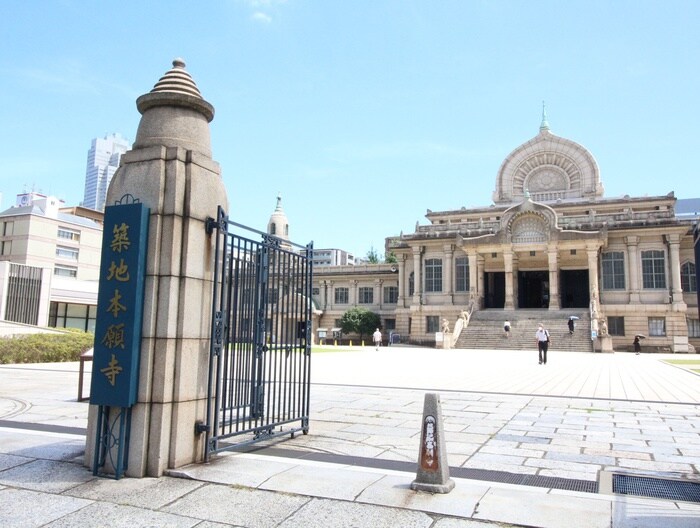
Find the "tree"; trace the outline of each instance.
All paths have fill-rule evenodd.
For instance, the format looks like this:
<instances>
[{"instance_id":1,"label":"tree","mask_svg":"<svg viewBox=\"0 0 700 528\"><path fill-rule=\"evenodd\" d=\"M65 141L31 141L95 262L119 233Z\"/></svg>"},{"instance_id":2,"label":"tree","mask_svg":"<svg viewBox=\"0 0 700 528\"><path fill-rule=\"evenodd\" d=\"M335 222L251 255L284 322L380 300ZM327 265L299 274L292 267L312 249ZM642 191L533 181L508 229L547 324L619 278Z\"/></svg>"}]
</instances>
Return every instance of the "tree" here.
<instances>
[{"instance_id":1,"label":"tree","mask_svg":"<svg viewBox=\"0 0 700 528\"><path fill-rule=\"evenodd\" d=\"M370 335L375 329L380 327L381 320L379 315L365 308L359 307L354 307L345 312L340 319L340 324L342 332L346 334L353 333L359 334L361 338L365 335Z\"/></svg>"},{"instance_id":2,"label":"tree","mask_svg":"<svg viewBox=\"0 0 700 528\"><path fill-rule=\"evenodd\" d=\"M379 263L379 257L376 250L375 250L373 246L372 245L369 251L368 251L366 255L367 261L371 264L375 264Z\"/></svg>"},{"instance_id":3,"label":"tree","mask_svg":"<svg viewBox=\"0 0 700 528\"><path fill-rule=\"evenodd\" d=\"M393 251L389 251L391 252L385 253L385 263L391 264L395 264L398 263L398 260L395 253Z\"/></svg>"}]
</instances>

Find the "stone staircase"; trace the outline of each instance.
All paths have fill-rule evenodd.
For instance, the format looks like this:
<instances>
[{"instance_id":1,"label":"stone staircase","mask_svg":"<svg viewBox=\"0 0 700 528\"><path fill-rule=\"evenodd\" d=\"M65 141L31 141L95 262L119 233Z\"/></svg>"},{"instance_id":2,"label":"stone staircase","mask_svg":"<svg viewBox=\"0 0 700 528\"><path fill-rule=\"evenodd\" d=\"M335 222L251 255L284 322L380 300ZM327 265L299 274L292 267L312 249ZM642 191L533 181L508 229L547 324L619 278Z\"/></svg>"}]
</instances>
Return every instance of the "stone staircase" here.
<instances>
[{"instance_id":1,"label":"stone staircase","mask_svg":"<svg viewBox=\"0 0 700 528\"><path fill-rule=\"evenodd\" d=\"M473 313L468 326L462 331L454 348L463 349L479 349L536 350L535 334L539 323L543 323L550 334L551 343L550 350L557 351L567 351L590 352L594 350L590 336L590 317L588 309L565 309L554 311L539 309L502 310L496 309L480 310ZM574 334L570 336L567 324L568 318L573 315L578 317ZM504 337L503 324L507 319L511 322L511 334L509 338Z\"/></svg>"}]
</instances>

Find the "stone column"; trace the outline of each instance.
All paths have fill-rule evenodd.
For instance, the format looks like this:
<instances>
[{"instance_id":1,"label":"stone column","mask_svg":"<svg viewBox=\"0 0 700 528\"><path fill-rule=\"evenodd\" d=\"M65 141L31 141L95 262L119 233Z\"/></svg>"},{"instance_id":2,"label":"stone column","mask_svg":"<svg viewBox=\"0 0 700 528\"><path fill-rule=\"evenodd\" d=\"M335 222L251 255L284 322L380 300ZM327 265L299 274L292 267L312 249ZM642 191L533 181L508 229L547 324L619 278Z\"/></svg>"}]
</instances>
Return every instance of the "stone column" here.
<instances>
[{"instance_id":1,"label":"stone column","mask_svg":"<svg viewBox=\"0 0 700 528\"><path fill-rule=\"evenodd\" d=\"M598 261L598 248L592 248L588 247L587 250L589 277L589 288L591 299L600 299L599 290Z\"/></svg>"},{"instance_id":2,"label":"stone column","mask_svg":"<svg viewBox=\"0 0 700 528\"><path fill-rule=\"evenodd\" d=\"M671 296L673 304L683 303L683 296L681 284L680 256L679 251L681 236L678 234L670 234L666 236L669 247L669 253L670 261L669 272L671 280Z\"/></svg>"},{"instance_id":3,"label":"stone column","mask_svg":"<svg viewBox=\"0 0 700 528\"><path fill-rule=\"evenodd\" d=\"M484 275L485 261L483 255L477 254L476 258L477 264L476 293L476 301L479 308L484 307L484 298L483 300L484 292Z\"/></svg>"},{"instance_id":4,"label":"stone column","mask_svg":"<svg viewBox=\"0 0 700 528\"><path fill-rule=\"evenodd\" d=\"M624 238L627 245L629 277L630 304L639 303L640 299L639 265L638 249L639 236L628 236Z\"/></svg>"},{"instance_id":5,"label":"stone column","mask_svg":"<svg viewBox=\"0 0 700 528\"><path fill-rule=\"evenodd\" d=\"M471 250L468 252L469 272L469 291L474 293L475 298L478 298L479 289L477 263L477 255L476 250Z\"/></svg>"},{"instance_id":6,"label":"stone column","mask_svg":"<svg viewBox=\"0 0 700 528\"><path fill-rule=\"evenodd\" d=\"M510 310L514 309L514 300L513 294L514 290L513 283L513 253L509 249L503 252L504 261L505 281L505 300L504 309Z\"/></svg>"},{"instance_id":7,"label":"stone column","mask_svg":"<svg viewBox=\"0 0 700 528\"><path fill-rule=\"evenodd\" d=\"M205 224L208 217L216 217L219 204L230 214L226 192L217 163L211 157L209 122L213 119L214 108L204 100L182 61L178 58L150 92L137 99L137 107L142 116L132 150L124 154L108 189L107 206L130 194L150 209L138 394L138 402L133 406L127 475L133 477L160 476L167 470L203 460L205 435L195 433L195 424L206 419L209 351L210 342L214 235L206 235ZM85 464L92 464L95 442L97 407L92 405L89 412Z\"/></svg>"},{"instance_id":8,"label":"stone column","mask_svg":"<svg viewBox=\"0 0 700 528\"><path fill-rule=\"evenodd\" d=\"M406 307L405 302L406 297L405 294L405 281L407 280L405 271L405 267L406 255L401 254L398 259L398 293L397 306Z\"/></svg>"},{"instance_id":9,"label":"stone column","mask_svg":"<svg viewBox=\"0 0 700 528\"><path fill-rule=\"evenodd\" d=\"M422 253L422 246L414 246L413 248L414 278L414 291L412 304L417 306L421 304L422 290L422 283L421 279L422 275L422 261L421 257Z\"/></svg>"},{"instance_id":10,"label":"stone column","mask_svg":"<svg viewBox=\"0 0 700 528\"><path fill-rule=\"evenodd\" d=\"M328 300L328 282L327 280L323 280L322 282L321 280L322 292L322 301L323 311L327 310Z\"/></svg>"},{"instance_id":11,"label":"stone column","mask_svg":"<svg viewBox=\"0 0 700 528\"><path fill-rule=\"evenodd\" d=\"M519 263L519 259L518 254L514 252L513 254L512 263L513 289L513 302L514 308L518 308L519 285L518 283Z\"/></svg>"},{"instance_id":12,"label":"stone column","mask_svg":"<svg viewBox=\"0 0 700 528\"><path fill-rule=\"evenodd\" d=\"M335 308L335 292L334 285L335 281L334 280L330 280L329 282L328 280L328 285L329 293L331 310Z\"/></svg>"},{"instance_id":13,"label":"stone column","mask_svg":"<svg viewBox=\"0 0 700 528\"><path fill-rule=\"evenodd\" d=\"M350 306L356 306L358 297L357 296L358 281L356 280L351 280L349 286L349 297L348 301Z\"/></svg>"},{"instance_id":14,"label":"stone column","mask_svg":"<svg viewBox=\"0 0 700 528\"><path fill-rule=\"evenodd\" d=\"M448 244L443 246L445 264L444 267L444 276L443 293L449 296L451 302L452 301L454 289L453 280L453 256L454 250L453 246Z\"/></svg>"},{"instance_id":15,"label":"stone column","mask_svg":"<svg viewBox=\"0 0 700 528\"><path fill-rule=\"evenodd\" d=\"M550 246L547 251L548 255L549 281L549 310L558 310L560 307L558 287L558 274L559 270L558 265L558 252L556 246Z\"/></svg>"},{"instance_id":16,"label":"stone column","mask_svg":"<svg viewBox=\"0 0 700 528\"><path fill-rule=\"evenodd\" d=\"M382 309L382 305L383 299L382 293L383 279L375 279L375 290L377 294L375 302L379 307L380 311Z\"/></svg>"}]
</instances>

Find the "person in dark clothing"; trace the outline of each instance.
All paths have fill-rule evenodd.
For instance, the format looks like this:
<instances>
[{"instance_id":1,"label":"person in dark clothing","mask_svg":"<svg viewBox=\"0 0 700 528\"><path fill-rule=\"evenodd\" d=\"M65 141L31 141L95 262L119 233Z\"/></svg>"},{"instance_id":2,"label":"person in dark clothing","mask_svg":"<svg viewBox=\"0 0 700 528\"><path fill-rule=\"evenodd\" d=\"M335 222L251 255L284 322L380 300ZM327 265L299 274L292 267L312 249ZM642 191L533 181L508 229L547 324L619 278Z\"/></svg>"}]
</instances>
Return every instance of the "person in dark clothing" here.
<instances>
[{"instance_id":1,"label":"person in dark clothing","mask_svg":"<svg viewBox=\"0 0 700 528\"><path fill-rule=\"evenodd\" d=\"M536 339L538 348L539 360L539 364L547 364L547 354L548 348L550 341L549 337L549 333L542 324L540 324L536 333Z\"/></svg>"},{"instance_id":2,"label":"person in dark clothing","mask_svg":"<svg viewBox=\"0 0 700 528\"><path fill-rule=\"evenodd\" d=\"M638 356L641 351L641 347L640 340L639 336L635 336L633 343L635 353L636 353Z\"/></svg>"},{"instance_id":3,"label":"person in dark clothing","mask_svg":"<svg viewBox=\"0 0 700 528\"><path fill-rule=\"evenodd\" d=\"M569 318L568 322L568 326L570 334L572 334L574 333L575 323L574 325L574 320L573 318Z\"/></svg>"}]
</instances>

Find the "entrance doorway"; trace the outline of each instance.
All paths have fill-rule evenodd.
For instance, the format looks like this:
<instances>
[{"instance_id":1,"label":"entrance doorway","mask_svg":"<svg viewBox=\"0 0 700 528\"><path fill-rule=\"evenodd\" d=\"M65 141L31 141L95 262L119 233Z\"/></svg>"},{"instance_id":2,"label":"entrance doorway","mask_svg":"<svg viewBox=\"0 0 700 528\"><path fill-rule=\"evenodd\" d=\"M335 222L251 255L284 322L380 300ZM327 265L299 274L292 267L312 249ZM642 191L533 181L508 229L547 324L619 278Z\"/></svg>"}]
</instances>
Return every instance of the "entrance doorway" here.
<instances>
[{"instance_id":1,"label":"entrance doorway","mask_svg":"<svg viewBox=\"0 0 700 528\"><path fill-rule=\"evenodd\" d=\"M543 270L535 271L518 271L518 308L549 308L549 271Z\"/></svg>"},{"instance_id":2,"label":"entrance doorway","mask_svg":"<svg viewBox=\"0 0 700 528\"><path fill-rule=\"evenodd\" d=\"M484 308L504 308L505 302L505 272L486 272L484 275Z\"/></svg>"},{"instance_id":3,"label":"entrance doorway","mask_svg":"<svg viewBox=\"0 0 700 528\"><path fill-rule=\"evenodd\" d=\"M582 269L578 270L560 270L561 300L561 308L587 308L590 302L589 281L589 274L587 269Z\"/></svg>"}]
</instances>

